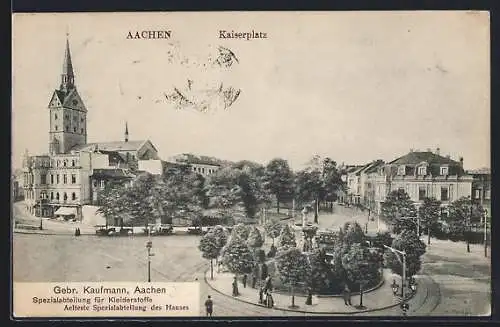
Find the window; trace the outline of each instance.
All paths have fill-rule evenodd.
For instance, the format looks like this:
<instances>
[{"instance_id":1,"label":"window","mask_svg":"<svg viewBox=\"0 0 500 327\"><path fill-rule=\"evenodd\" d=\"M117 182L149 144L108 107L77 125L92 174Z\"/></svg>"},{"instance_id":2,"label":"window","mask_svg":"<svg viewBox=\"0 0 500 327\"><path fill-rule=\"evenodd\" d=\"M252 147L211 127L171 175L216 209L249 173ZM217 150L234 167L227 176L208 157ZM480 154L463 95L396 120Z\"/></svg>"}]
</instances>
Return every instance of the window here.
<instances>
[{"instance_id":1,"label":"window","mask_svg":"<svg viewBox=\"0 0 500 327\"><path fill-rule=\"evenodd\" d=\"M441 201L447 201L449 200L448 193L448 188L446 187L441 187Z\"/></svg>"},{"instance_id":2,"label":"window","mask_svg":"<svg viewBox=\"0 0 500 327\"><path fill-rule=\"evenodd\" d=\"M72 174L71 177L71 182L72 184L76 184L76 174Z\"/></svg>"},{"instance_id":3,"label":"window","mask_svg":"<svg viewBox=\"0 0 500 327\"><path fill-rule=\"evenodd\" d=\"M60 165L60 160L57 160L57 167L61 166Z\"/></svg>"},{"instance_id":4,"label":"window","mask_svg":"<svg viewBox=\"0 0 500 327\"><path fill-rule=\"evenodd\" d=\"M63 176L63 184L67 184L67 176L65 173Z\"/></svg>"},{"instance_id":5,"label":"window","mask_svg":"<svg viewBox=\"0 0 500 327\"><path fill-rule=\"evenodd\" d=\"M68 197L66 192L64 192L64 198L63 196L64 201L66 201Z\"/></svg>"},{"instance_id":6,"label":"window","mask_svg":"<svg viewBox=\"0 0 500 327\"><path fill-rule=\"evenodd\" d=\"M63 162L63 166L66 167L67 165L67 160L64 160Z\"/></svg>"},{"instance_id":7,"label":"window","mask_svg":"<svg viewBox=\"0 0 500 327\"><path fill-rule=\"evenodd\" d=\"M94 180L93 182L93 186L96 187L97 187L97 180Z\"/></svg>"},{"instance_id":8,"label":"window","mask_svg":"<svg viewBox=\"0 0 500 327\"><path fill-rule=\"evenodd\" d=\"M56 195L56 200L59 200L60 198L59 192L57 192Z\"/></svg>"},{"instance_id":9,"label":"window","mask_svg":"<svg viewBox=\"0 0 500 327\"><path fill-rule=\"evenodd\" d=\"M425 175L426 175L426 166L421 166L419 167L418 168L418 175L422 176Z\"/></svg>"},{"instance_id":10,"label":"window","mask_svg":"<svg viewBox=\"0 0 500 327\"><path fill-rule=\"evenodd\" d=\"M101 179L100 184L101 189L103 189L105 186L105 182L106 181L102 180Z\"/></svg>"},{"instance_id":11,"label":"window","mask_svg":"<svg viewBox=\"0 0 500 327\"><path fill-rule=\"evenodd\" d=\"M402 165L398 167L398 175L405 175L406 171L406 169L405 165Z\"/></svg>"},{"instance_id":12,"label":"window","mask_svg":"<svg viewBox=\"0 0 500 327\"><path fill-rule=\"evenodd\" d=\"M67 124L66 126L66 130L68 133L69 129L69 126Z\"/></svg>"},{"instance_id":13,"label":"window","mask_svg":"<svg viewBox=\"0 0 500 327\"><path fill-rule=\"evenodd\" d=\"M405 189L403 187L399 187L398 190L398 191L402 193L403 192L405 192Z\"/></svg>"},{"instance_id":14,"label":"window","mask_svg":"<svg viewBox=\"0 0 500 327\"><path fill-rule=\"evenodd\" d=\"M205 171L205 168L202 168L202 172L204 175Z\"/></svg>"},{"instance_id":15,"label":"window","mask_svg":"<svg viewBox=\"0 0 500 327\"><path fill-rule=\"evenodd\" d=\"M83 123L84 122L84 118L83 117L79 120Z\"/></svg>"},{"instance_id":16,"label":"window","mask_svg":"<svg viewBox=\"0 0 500 327\"><path fill-rule=\"evenodd\" d=\"M56 176L56 183L59 184L60 182L60 177L58 173Z\"/></svg>"},{"instance_id":17,"label":"window","mask_svg":"<svg viewBox=\"0 0 500 327\"><path fill-rule=\"evenodd\" d=\"M440 167L440 175L448 175L448 168L447 166L444 166Z\"/></svg>"},{"instance_id":18,"label":"window","mask_svg":"<svg viewBox=\"0 0 500 327\"><path fill-rule=\"evenodd\" d=\"M54 184L54 176L55 175L51 174L51 184Z\"/></svg>"},{"instance_id":19,"label":"window","mask_svg":"<svg viewBox=\"0 0 500 327\"><path fill-rule=\"evenodd\" d=\"M72 167L76 166L75 165L75 160L72 160Z\"/></svg>"},{"instance_id":20,"label":"window","mask_svg":"<svg viewBox=\"0 0 500 327\"><path fill-rule=\"evenodd\" d=\"M81 129L81 133L83 134L84 133L84 129L82 127Z\"/></svg>"},{"instance_id":21,"label":"window","mask_svg":"<svg viewBox=\"0 0 500 327\"><path fill-rule=\"evenodd\" d=\"M476 199L480 199L481 195L480 197L481 190L477 189L479 190L475 190L475 194L474 198Z\"/></svg>"},{"instance_id":22,"label":"window","mask_svg":"<svg viewBox=\"0 0 500 327\"><path fill-rule=\"evenodd\" d=\"M47 175L45 174L41 174L40 179L41 177L41 183L42 185L47 183Z\"/></svg>"},{"instance_id":23,"label":"window","mask_svg":"<svg viewBox=\"0 0 500 327\"><path fill-rule=\"evenodd\" d=\"M423 200L426 196L426 188L424 186L420 186L419 189L419 200Z\"/></svg>"},{"instance_id":24,"label":"window","mask_svg":"<svg viewBox=\"0 0 500 327\"><path fill-rule=\"evenodd\" d=\"M74 191L72 194L72 200L76 200L76 195Z\"/></svg>"},{"instance_id":25,"label":"window","mask_svg":"<svg viewBox=\"0 0 500 327\"><path fill-rule=\"evenodd\" d=\"M65 115L65 119L69 119L69 116L67 115Z\"/></svg>"},{"instance_id":26,"label":"window","mask_svg":"<svg viewBox=\"0 0 500 327\"><path fill-rule=\"evenodd\" d=\"M58 131L58 127L59 126L55 125L55 131Z\"/></svg>"},{"instance_id":27,"label":"window","mask_svg":"<svg viewBox=\"0 0 500 327\"><path fill-rule=\"evenodd\" d=\"M54 192L51 192L50 199L53 200L54 198Z\"/></svg>"},{"instance_id":28,"label":"window","mask_svg":"<svg viewBox=\"0 0 500 327\"><path fill-rule=\"evenodd\" d=\"M77 129L75 126L74 129L73 129L76 134Z\"/></svg>"},{"instance_id":29,"label":"window","mask_svg":"<svg viewBox=\"0 0 500 327\"><path fill-rule=\"evenodd\" d=\"M57 120L58 118L57 114L54 114L54 119Z\"/></svg>"}]
</instances>

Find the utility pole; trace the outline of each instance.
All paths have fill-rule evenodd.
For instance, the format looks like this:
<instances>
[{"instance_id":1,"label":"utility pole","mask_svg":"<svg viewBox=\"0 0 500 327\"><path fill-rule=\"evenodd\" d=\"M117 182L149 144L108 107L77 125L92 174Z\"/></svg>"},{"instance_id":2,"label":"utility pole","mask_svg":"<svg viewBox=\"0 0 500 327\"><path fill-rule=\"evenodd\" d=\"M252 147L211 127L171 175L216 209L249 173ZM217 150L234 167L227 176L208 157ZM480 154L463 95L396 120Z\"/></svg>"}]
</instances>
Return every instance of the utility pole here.
<instances>
[{"instance_id":1,"label":"utility pole","mask_svg":"<svg viewBox=\"0 0 500 327\"><path fill-rule=\"evenodd\" d=\"M485 208L484 213L484 256L487 257L487 214L488 212Z\"/></svg>"},{"instance_id":2,"label":"utility pole","mask_svg":"<svg viewBox=\"0 0 500 327\"><path fill-rule=\"evenodd\" d=\"M471 201L470 210L470 214L467 218L467 224L466 228L467 232L466 238L467 248L467 252L470 253L470 241L469 241L471 230L471 220L473 208L472 206L472 202Z\"/></svg>"}]
</instances>

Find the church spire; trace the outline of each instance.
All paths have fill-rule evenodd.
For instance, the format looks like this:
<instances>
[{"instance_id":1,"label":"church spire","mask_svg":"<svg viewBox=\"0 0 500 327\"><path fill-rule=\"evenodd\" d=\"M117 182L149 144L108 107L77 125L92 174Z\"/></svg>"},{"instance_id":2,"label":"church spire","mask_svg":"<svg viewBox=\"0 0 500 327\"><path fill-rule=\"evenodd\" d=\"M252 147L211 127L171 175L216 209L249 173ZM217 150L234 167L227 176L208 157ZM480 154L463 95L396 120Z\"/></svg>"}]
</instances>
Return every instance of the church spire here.
<instances>
[{"instance_id":1,"label":"church spire","mask_svg":"<svg viewBox=\"0 0 500 327\"><path fill-rule=\"evenodd\" d=\"M125 142L128 142L129 136L128 128L128 124L126 121L125 126Z\"/></svg>"},{"instance_id":2,"label":"church spire","mask_svg":"<svg viewBox=\"0 0 500 327\"><path fill-rule=\"evenodd\" d=\"M61 77L61 84L60 89L63 91L68 91L74 87L74 75L72 63L70 50L68 36L69 38L69 33L67 33L65 54L64 56L63 69Z\"/></svg>"}]
</instances>

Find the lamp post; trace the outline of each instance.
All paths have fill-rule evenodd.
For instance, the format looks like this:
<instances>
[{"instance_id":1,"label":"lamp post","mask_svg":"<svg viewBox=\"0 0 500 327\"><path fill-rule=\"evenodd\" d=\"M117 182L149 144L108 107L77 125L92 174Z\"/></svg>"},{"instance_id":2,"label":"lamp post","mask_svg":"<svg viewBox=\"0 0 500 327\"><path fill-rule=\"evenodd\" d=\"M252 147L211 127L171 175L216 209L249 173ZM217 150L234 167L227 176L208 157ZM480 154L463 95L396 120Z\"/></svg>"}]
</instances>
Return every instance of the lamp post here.
<instances>
[{"instance_id":1,"label":"lamp post","mask_svg":"<svg viewBox=\"0 0 500 327\"><path fill-rule=\"evenodd\" d=\"M470 209L470 213L466 221L466 227L467 233L466 238L467 248L467 252L470 253L470 241L469 241L471 230L471 219L473 210L472 203L471 201Z\"/></svg>"},{"instance_id":2,"label":"lamp post","mask_svg":"<svg viewBox=\"0 0 500 327\"><path fill-rule=\"evenodd\" d=\"M396 256L401 263L402 261L402 281L401 288L402 302L401 306L403 313L404 316L406 316L406 313L409 307L407 303L406 302L405 294L406 274L406 253L403 251L401 251L386 245L383 247L387 248L393 252ZM395 288L396 288L393 283L393 293L395 289ZM400 255L404 258L401 260L399 256ZM397 293L397 288L396 291Z\"/></svg>"},{"instance_id":3,"label":"lamp post","mask_svg":"<svg viewBox=\"0 0 500 327\"><path fill-rule=\"evenodd\" d=\"M155 255L151 253L152 243L151 239L150 238L150 230L148 226L148 240L146 244L147 252L147 260L148 278L148 282L151 282L151 256Z\"/></svg>"}]
</instances>

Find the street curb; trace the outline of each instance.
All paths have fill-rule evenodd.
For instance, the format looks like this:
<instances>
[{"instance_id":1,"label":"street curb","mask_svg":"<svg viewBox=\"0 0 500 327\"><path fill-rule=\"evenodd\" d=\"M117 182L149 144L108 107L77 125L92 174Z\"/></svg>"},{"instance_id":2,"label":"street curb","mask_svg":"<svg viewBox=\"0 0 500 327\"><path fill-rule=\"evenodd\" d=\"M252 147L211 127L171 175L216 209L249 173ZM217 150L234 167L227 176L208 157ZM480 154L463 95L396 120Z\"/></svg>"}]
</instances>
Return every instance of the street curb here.
<instances>
[{"instance_id":1,"label":"street curb","mask_svg":"<svg viewBox=\"0 0 500 327\"><path fill-rule=\"evenodd\" d=\"M381 311L399 306L403 301L398 301L400 302L391 305L378 308L369 309L352 312L345 312L325 311L321 312L321 311L294 310L285 308L275 307L269 309L280 311L302 313L308 314L325 315L354 315L362 313ZM251 302L235 297L226 294L212 286L210 282L207 279L207 273L210 271L207 269L204 274L204 280L207 285L213 290L218 293L226 297L234 299L238 301L260 307L266 307L257 303ZM409 297L407 297L405 301L410 300L417 293L415 292Z\"/></svg>"},{"instance_id":2,"label":"street curb","mask_svg":"<svg viewBox=\"0 0 500 327\"><path fill-rule=\"evenodd\" d=\"M31 232L19 230L14 230L13 233L17 234L21 234L40 235L48 235L67 236L75 236L74 233L64 232L53 232L33 231ZM80 234L80 236L97 236L94 234Z\"/></svg>"}]
</instances>

